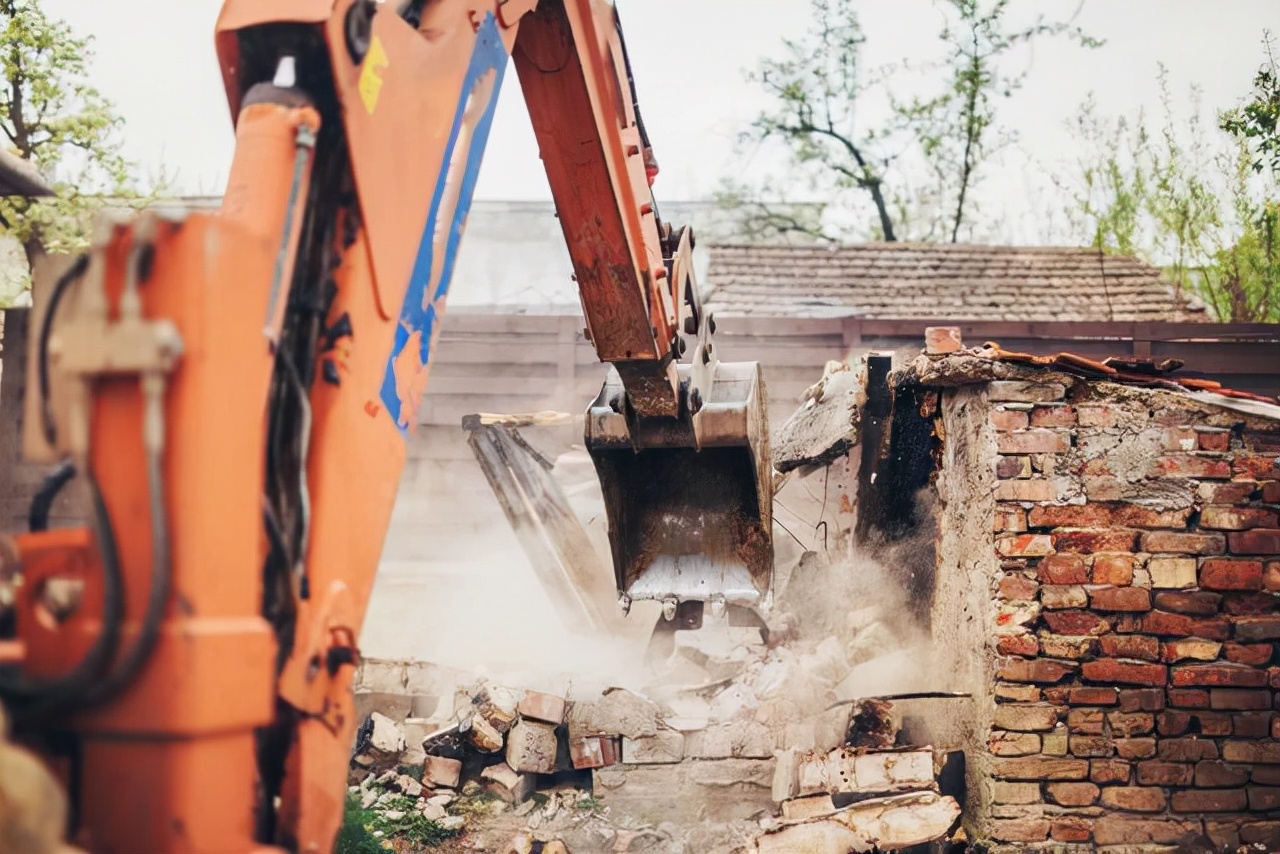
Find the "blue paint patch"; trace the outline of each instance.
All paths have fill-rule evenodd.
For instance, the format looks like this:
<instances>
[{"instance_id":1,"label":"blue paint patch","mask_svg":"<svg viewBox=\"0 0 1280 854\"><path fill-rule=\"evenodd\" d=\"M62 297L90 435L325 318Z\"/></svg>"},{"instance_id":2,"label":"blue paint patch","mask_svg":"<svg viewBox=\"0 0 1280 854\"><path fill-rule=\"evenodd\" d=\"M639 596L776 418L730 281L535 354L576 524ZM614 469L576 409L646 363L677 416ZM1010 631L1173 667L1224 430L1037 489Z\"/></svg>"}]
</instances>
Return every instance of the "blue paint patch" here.
<instances>
[{"instance_id":1,"label":"blue paint patch","mask_svg":"<svg viewBox=\"0 0 1280 854\"><path fill-rule=\"evenodd\" d=\"M405 413L402 424L400 395L397 390L394 363L402 354L414 333L419 333L419 359L424 368L429 364L432 331L440 319L435 303L447 294L490 129L508 59L494 15L488 12L476 35L476 42L464 82L444 156L397 325L392 352L388 358L380 393L381 399L402 437L406 437L415 413ZM445 242L441 279L430 296L426 292L430 282L435 250L433 242L450 165L462 126L468 97L481 77L491 71L495 72L494 87L484 113L477 123L467 151L457 203Z\"/></svg>"}]
</instances>

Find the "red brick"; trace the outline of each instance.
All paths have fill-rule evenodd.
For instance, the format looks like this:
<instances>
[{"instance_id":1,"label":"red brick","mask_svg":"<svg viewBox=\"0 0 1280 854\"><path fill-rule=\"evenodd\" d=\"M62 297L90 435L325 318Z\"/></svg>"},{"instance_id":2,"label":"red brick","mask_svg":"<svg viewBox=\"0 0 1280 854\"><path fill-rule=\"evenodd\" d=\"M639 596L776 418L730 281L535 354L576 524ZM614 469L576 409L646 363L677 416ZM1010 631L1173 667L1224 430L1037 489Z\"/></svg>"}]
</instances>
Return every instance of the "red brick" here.
<instances>
[{"instance_id":1,"label":"red brick","mask_svg":"<svg viewBox=\"0 0 1280 854\"><path fill-rule=\"evenodd\" d=\"M997 643L997 651L1002 655L1011 655L1033 657L1039 653L1039 644L1034 636L1023 634L1021 635L1005 635L998 638Z\"/></svg>"},{"instance_id":2,"label":"red brick","mask_svg":"<svg viewBox=\"0 0 1280 854\"><path fill-rule=\"evenodd\" d=\"M1227 534L1230 550L1233 554L1248 555L1273 555L1280 554L1280 529L1272 528L1257 528L1252 530Z\"/></svg>"},{"instance_id":3,"label":"red brick","mask_svg":"<svg viewBox=\"0 0 1280 854\"><path fill-rule=\"evenodd\" d=\"M1247 767L1227 764L1219 760L1202 760L1195 765L1194 778L1194 785L1201 788L1223 788L1243 786L1248 780L1249 774Z\"/></svg>"},{"instance_id":4,"label":"red brick","mask_svg":"<svg viewBox=\"0 0 1280 854\"><path fill-rule=\"evenodd\" d=\"M1126 503L1096 501L1081 505L1050 505L1033 508L1029 517L1030 524L1035 527L1101 528L1108 527L1158 528L1184 528L1190 514L1190 509L1161 511Z\"/></svg>"},{"instance_id":5,"label":"red brick","mask_svg":"<svg viewBox=\"0 0 1280 854\"><path fill-rule=\"evenodd\" d=\"M1082 586L1066 585L1045 585L1040 590L1040 602L1045 609L1062 610L1085 607L1089 602L1088 594Z\"/></svg>"},{"instance_id":6,"label":"red brick","mask_svg":"<svg viewBox=\"0 0 1280 854\"><path fill-rule=\"evenodd\" d=\"M1243 712L1231 715L1232 725L1232 735L1239 738L1266 738L1271 737L1271 729L1274 717L1273 712Z\"/></svg>"},{"instance_id":7,"label":"red brick","mask_svg":"<svg viewBox=\"0 0 1280 854\"><path fill-rule=\"evenodd\" d=\"M1129 760L1138 759L1147 759L1156 755L1157 749L1156 739L1148 737L1135 737L1131 738L1119 738L1114 740L1114 746L1119 757Z\"/></svg>"},{"instance_id":8,"label":"red brick","mask_svg":"<svg viewBox=\"0 0 1280 854\"><path fill-rule=\"evenodd\" d=\"M1236 457L1232 466L1233 473L1239 477L1250 478L1257 480L1263 480L1276 477L1278 459L1270 456L1252 456L1242 455Z\"/></svg>"},{"instance_id":9,"label":"red brick","mask_svg":"<svg viewBox=\"0 0 1280 854\"><path fill-rule=\"evenodd\" d=\"M1154 611L1141 616L1141 630L1146 633L1164 636L1186 636L1191 634L1194 621L1188 616L1160 611Z\"/></svg>"},{"instance_id":10,"label":"red brick","mask_svg":"<svg viewBox=\"0 0 1280 854\"><path fill-rule=\"evenodd\" d=\"M1280 504L1280 480L1266 481L1262 486L1262 501L1269 504Z\"/></svg>"},{"instance_id":11,"label":"red brick","mask_svg":"<svg viewBox=\"0 0 1280 854\"><path fill-rule=\"evenodd\" d=\"M1057 491L1049 481L1044 479L1018 479L1003 479L997 483L996 492L996 497L999 501L1018 502L1044 502L1057 500Z\"/></svg>"},{"instance_id":12,"label":"red brick","mask_svg":"<svg viewBox=\"0 0 1280 854\"><path fill-rule=\"evenodd\" d=\"M1164 662L1173 663L1188 660L1213 661L1217 659L1221 649L1221 643L1195 638L1167 642L1162 645L1161 657Z\"/></svg>"},{"instance_id":13,"label":"red brick","mask_svg":"<svg viewBox=\"0 0 1280 854\"><path fill-rule=\"evenodd\" d=\"M1201 587L1208 590L1260 590L1262 585L1262 564L1258 561L1219 559L1208 559L1203 562L1200 568L1199 578Z\"/></svg>"},{"instance_id":14,"label":"red brick","mask_svg":"<svg viewBox=\"0 0 1280 854\"><path fill-rule=\"evenodd\" d=\"M1127 586L1131 584L1133 579L1134 559L1130 553L1119 555L1098 555L1094 557L1092 566L1091 577L1094 584L1118 586Z\"/></svg>"},{"instance_id":15,"label":"red brick","mask_svg":"<svg viewBox=\"0 0 1280 854\"><path fill-rule=\"evenodd\" d=\"M1079 553L1122 552L1135 550L1138 540L1138 531L1124 529L1064 529L1055 531L1052 535L1053 550L1060 552Z\"/></svg>"},{"instance_id":16,"label":"red brick","mask_svg":"<svg viewBox=\"0 0 1280 854\"><path fill-rule=\"evenodd\" d=\"M1171 806L1174 811L1191 813L1240 811L1247 808L1246 792L1242 789L1227 790L1185 790L1176 792L1172 795Z\"/></svg>"},{"instance_id":17,"label":"red brick","mask_svg":"<svg viewBox=\"0 0 1280 854\"><path fill-rule=\"evenodd\" d=\"M1098 639L1091 636L1072 636L1056 635L1043 632L1038 636L1042 654L1049 657L1075 660L1096 657L1098 644Z\"/></svg>"},{"instance_id":18,"label":"red brick","mask_svg":"<svg viewBox=\"0 0 1280 854\"><path fill-rule=\"evenodd\" d=\"M1008 842L1024 843L1045 841L1048 837L1050 826L1049 819L1038 816L1026 816L1026 817L1006 819L992 819L990 823L992 837L997 840Z\"/></svg>"},{"instance_id":19,"label":"red brick","mask_svg":"<svg viewBox=\"0 0 1280 854\"><path fill-rule=\"evenodd\" d=\"M997 458L996 473L997 477L1002 479L1023 478L1030 478L1032 474L1032 468L1030 458L1026 456L1016 456L1004 455Z\"/></svg>"},{"instance_id":20,"label":"red brick","mask_svg":"<svg viewBox=\"0 0 1280 854\"><path fill-rule=\"evenodd\" d=\"M993 531L998 532L1025 532L1027 527L1025 510L1021 507L1010 505L999 505L996 510L993 522Z\"/></svg>"},{"instance_id":21,"label":"red brick","mask_svg":"<svg viewBox=\"0 0 1280 854\"><path fill-rule=\"evenodd\" d=\"M1015 733L1000 731L993 731L988 739L988 749L993 755L1006 757L1025 756L1038 753L1041 746L1041 739L1039 735L1034 733Z\"/></svg>"},{"instance_id":22,"label":"red brick","mask_svg":"<svg viewBox=\"0 0 1280 854\"><path fill-rule=\"evenodd\" d=\"M1264 589L1272 593L1280 593L1280 561L1269 561L1264 568L1263 583Z\"/></svg>"},{"instance_id":23,"label":"red brick","mask_svg":"<svg viewBox=\"0 0 1280 854\"><path fill-rule=\"evenodd\" d=\"M1193 621L1190 633L1196 637L1214 640L1227 640L1231 635L1231 624L1228 620L1221 618L1201 618Z\"/></svg>"},{"instance_id":24,"label":"red brick","mask_svg":"<svg viewBox=\"0 0 1280 854\"><path fill-rule=\"evenodd\" d=\"M1074 554L1052 554L1043 558L1036 567L1037 575L1040 581L1045 584L1083 584L1088 582L1087 564L1082 556Z\"/></svg>"},{"instance_id":25,"label":"red brick","mask_svg":"<svg viewBox=\"0 0 1280 854\"><path fill-rule=\"evenodd\" d=\"M1056 707L1046 704L1001 704L996 708L993 718L993 726L1000 729L1022 732L1040 732L1052 730L1057 725L1059 711Z\"/></svg>"},{"instance_id":26,"label":"red brick","mask_svg":"<svg viewBox=\"0 0 1280 854\"><path fill-rule=\"evenodd\" d=\"M993 760L992 769L994 776L1001 779L1035 781L1074 780L1085 780L1089 774L1089 762L1082 759L1036 756L1001 758Z\"/></svg>"},{"instance_id":27,"label":"red brick","mask_svg":"<svg viewBox=\"0 0 1280 854\"><path fill-rule=\"evenodd\" d=\"M1043 684L1055 684L1076 671L1077 665L1045 659L1030 660L1022 659L1006 659L1000 661L998 667L998 678L1012 682L1021 682Z\"/></svg>"},{"instance_id":28,"label":"red brick","mask_svg":"<svg viewBox=\"0 0 1280 854\"><path fill-rule=\"evenodd\" d=\"M1240 838L1243 843L1261 846L1269 846L1261 850L1274 851L1280 851L1280 821L1255 821L1242 824L1240 832Z\"/></svg>"},{"instance_id":29,"label":"red brick","mask_svg":"<svg viewBox=\"0 0 1280 854\"><path fill-rule=\"evenodd\" d=\"M1084 734L1071 734L1069 738L1069 748L1072 755L1084 758L1102 758L1114 756L1116 751L1114 742L1109 736Z\"/></svg>"},{"instance_id":30,"label":"red brick","mask_svg":"<svg viewBox=\"0 0 1280 854\"><path fill-rule=\"evenodd\" d=\"M997 538L996 545L998 553L1006 557L1019 556L1040 556L1048 554L1052 551L1052 542L1049 535L1039 534L1018 534L1016 535L1007 535Z\"/></svg>"},{"instance_id":31,"label":"red brick","mask_svg":"<svg viewBox=\"0 0 1280 854\"><path fill-rule=\"evenodd\" d=\"M1190 724L1191 717L1188 713L1181 711L1167 710L1160 713L1157 719L1158 732L1163 736L1179 736L1185 734Z\"/></svg>"},{"instance_id":32,"label":"red brick","mask_svg":"<svg viewBox=\"0 0 1280 854\"><path fill-rule=\"evenodd\" d=\"M1142 534L1142 551L1154 553L1176 553L1212 555L1224 553L1226 546L1226 536L1216 533L1194 533L1159 531L1151 531Z\"/></svg>"},{"instance_id":33,"label":"red brick","mask_svg":"<svg viewBox=\"0 0 1280 854\"><path fill-rule=\"evenodd\" d=\"M1280 433L1265 431L1248 430L1243 433L1243 442L1246 447L1256 452L1262 452L1273 457L1280 452ZM1280 465L1280 459L1276 459L1276 464Z\"/></svg>"},{"instance_id":34,"label":"red brick","mask_svg":"<svg viewBox=\"0 0 1280 854\"><path fill-rule=\"evenodd\" d=\"M1197 761L1203 759L1218 759L1218 751L1217 746L1213 740L1191 736L1183 738L1174 738L1160 739L1157 750L1159 758L1172 761Z\"/></svg>"},{"instance_id":35,"label":"red brick","mask_svg":"<svg viewBox=\"0 0 1280 854\"><path fill-rule=\"evenodd\" d=\"M1028 414L1024 411L996 408L990 412L990 422L995 429L1002 431L1010 431L1023 429L1027 427L1029 422Z\"/></svg>"},{"instance_id":36,"label":"red brick","mask_svg":"<svg viewBox=\"0 0 1280 854\"><path fill-rule=\"evenodd\" d=\"M1220 594L1198 591L1161 591L1155 595L1155 607L1159 610L1184 614L1203 616L1210 616L1216 614L1219 610L1222 599Z\"/></svg>"},{"instance_id":37,"label":"red brick","mask_svg":"<svg viewBox=\"0 0 1280 854\"><path fill-rule=\"evenodd\" d=\"M1046 785L1046 792L1050 801L1063 806L1078 807L1092 805L1099 797L1099 788L1096 784L1088 782L1053 782Z\"/></svg>"},{"instance_id":38,"label":"red brick","mask_svg":"<svg viewBox=\"0 0 1280 854\"><path fill-rule=\"evenodd\" d=\"M1241 617L1233 620L1236 640L1244 641L1259 641L1280 639L1280 615L1260 617Z\"/></svg>"},{"instance_id":39,"label":"red brick","mask_svg":"<svg viewBox=\"0 0 1280 854\"><path fill-rule=\"evenodd\" d=\"M997 435L997 448L1000 453L1006 454L1056 453L1069 450L1070 444L1065 433L1052 430L1034 428L1015 432L1005 432Z\"/></svg>"},{"instance_id":40,"label":"red brick","mask_svg":"<svg viewBox=\"0 0 1280 854\"><path fill-rule=\"evenodd\" d=\"M1137 784L1145 786L1191 786L1194 776L1194 769L1192 765L1184 763L1176 763L1158 760L1142 761L1137 764Z\"/></svg>"},{"instance_id":41,"label":"red brick","mask_svg":"<svg viewBox=\"0 0 1280 854\"><path fill-rule=\"evenodd\" d=\"M1197 435L1192 428L1184 426L1171 426L1165 428L1163 432L1163 446L1165 450L1192 452L1198 449Z\"/></svg>"},{"instance_id":42,"label":"red brick","mask_svg":"<svg viewBox=\"0 0 1280 854\"><path fill-rule=\"evenodd\" d=\"M1210 664L1208 665L1189 665L1173 668L1172 684L1178 687L1201 686L1246 687L1265 687L1268 683L1267 672L1235 664ZM1087 676L1089 664L1084 665Z\"/></svg>"},{"instance_id":43,"label":"red brick","mask_svg":"<svg viewBox=\"0 0 1280 854\"><path fill-rule=\"evenodd\" d=\"M1129 781L1131 764L1127 761L1115 759L1092 759L1090 763L1089 779L1097 784L1125 783Z\"/></svg>"},{"instance_id":44,"label":"red brick","mask_svg":"<svg viewBox=\"0 0 1280 854\"><path fill-rule=\"evenodd\" d=\"M1089 590L1090 606L1096 610L1107 612L1142 612L1149 611L1151 607L1150 591L1144 588L1126 587L1104 587Z\"/></svg>"},{"instance_id":45,"label":"red brick","mask_svg":"<svg viewBox=\"0 0 1280 854\"><path fill-rule=\"evenodd\" d=\"M1108 621L1101 617L1088 611L1065 611L1045 612L1041 617L1053 632L1065 635L1098 635L1110 631L1111 627Z\"/></svg>"},{"instance_id":46,"label":"red brick","mask_svg":"<svg viewBox=\"0 0 1280 854\"><path fill-rule=\"evenodd\" d=\"M1037 427L1070 427L1076 424L1076 412L1071 406L1063 405L1038 405L1030 412L1030 425Z\"/></svg>"},{"instance_id":47,"label":"red brick","mask_svg":"<svg viewBox=\"0 0 1280 854\"><path fill-rule=\"evenodd\" d=\"M1211 708L1227 710L1261 710L1270 709L1272 702L1272 692L1268 689L1255 689L1215 688L1210 691Z\"/></svg>"},{"instance_id":48,"label":"red brick","mask_svg":"<svg viewBox=\"0 0 1280 854\"><path fill-rule=\"evenodd\" d=\"M1101 659L1085 663L1081 666L1084 678L1090 681L1115 684L1164 685L1167 679L1167 669L1164 665L1132 662L1115 659Z\"/></svg>"},{"instance_id":49,"label":"red brick","mask_svg":"<svg viewBox=\"0 0 1280 854\"><path fill-rule=\"evenodd\" d=\"M1012 683L996 682L993 687L993 693L997 702L1036 702L1042 699L1042 693L1040 689L1033 685L1018 684Z\"/></svg>"},{"instance_id":50,"label":"red brick","mask_svg":"<svg viewBox=\"0 0 1280 854\"><path fill-rule=\"evenodd\" d=\"M1160 656L1160 643L1155 637L1136 635L1105 635L1100 638L1100 647L1103 654L1108 657L1119 658L1139 659L1151 661L1157 661Z\"/></svg>"},{"instance_id":51,"label":"red brick","mask_svg":"<svg viewBox=\"0 0 1280 854\"><path fill-rule=\"evenodd\" d=\"M1119 709L1124 712L1147 711L1153 712L1162 710L1164 706L1164 690L1159 688L1126 688L1119 691Z\"/></svg>"},{"instance_id":52,"label":"red brick","mask_svg":"<svg viewBox=\"0 0 1280 854\"><path fill-rule=\"evenodd\" d=\"M1271 594L1259 591L1229 593L1224 596L1223 609L1227 614L1237 616L1266 615L1275 613L1277 609L1277 599Z\"/></svg>"},{"instance_id":53,"label":"red brick","mask_svg":"<svg viewBox=\"0 0 1280 854\"><path fill-rule=\"evenodd\" d=\"M1158 812L1164 810L1166 803L1166 796L1162 789L1155 787L1141 787L1127 786L1125 787L1108 787L1102 790L1101 804L1111 808L1134 812Z\"/></svg>"},{"instance_id":54,"label":"red brick","mask_svg":"<svg viewBox=\"0 0 1280 854\"><path fill-rule=\"evenodd\" d=\"M1280 788L1248 787L1247 792L1249 810L1256 812L1267 812L1280 809Z\"/></svg>"},{"instance_id":55,"label":"red brick","mask_svg":"<svg viewBox=\"0 0 1280 854\"><path fill-rule=\"evenodd\" d=\"M1094 826L1094 843L1099 846L1142 845L1150 843L1166 845L1185 842L1185 840L1200 836L1202 831L1200 821L1183 821L1166 818L1131 817L1122 815L1106 815L1097 819Z\"/></svg>"},{"instance_id":56,"label":"red brick","mask_svg":"<svg viewBox=\"0 0 1280 854\"><path fill-rule=\"evenodd\" d=\"M1204 690L1194 689L1169 688L1167 692L1169 704L1176 707L1185 708L1207 708L1209 704L1208 692Z\"/></svg>"},{"instance_id":57,"label":"red brick","mask_svg":"<svg viewBox=\"0 0 1280 854\"><path fill-rule=\"evenodd\" d=\"M1251 782L1267 785L1280 785L1280 765L1252 765Z\"/></svg>"},{"instance_id":58,"label":"red brick","mask_svg":"<svg viewBox=\"0 0 1280 854\"><path fill-rule=\"evenodd\" d=\"M1220 737L1232 735L1233 731L1233 723L1229 715L1223 713L1198 711L1192 715L1191 731L1205 737Z\"/></svg>"},{"instance_id":59,"label":"red brick","mask_svg":"<svg viewBox=\"0 0 1280 854\"><path fill-rule=\"evenodd\" d=\"M1038 583L1024 576L1016 574L1010 574L1001 579L998 590L999 596L1003 599L1009 601L1034 601L1039 587Z\"/></svg>"},{"instance_id":60,"label":"red brick","mask_svg":"<svg viewBox=\"0 0 1280 854\"><path fill-rule=\"evenodd\" d=\"M1275 528L1280 522L1277 513L1269 509L1256 507L1236 507L1228 505L1210 505L1203 508L1200 520L1201 527L1210 529L1232 531L1242 531L1255 528Z\"/></svg>"},{"instance_id":61,"label":"red brick","mask_svg":"<svg viewBox=\"0 0 1280 854\"><path fill-rule=\"evenodd\" d=\"M1064 816L1051 819L1050 838L1058 842L1071 843L1088 843L1092 838L1092 820L1084 817L1072 816Z\"/></svg>"},{"instance_id":62,"label":"red brick","mask_svg":"<svg viewBox=\"0 0 1280 854\"><path fill-rule=\"evenodd\" d=\"M1106 405L1088 404L1077 406L1078 421L1081 426L1106 428L1115 426L1120 418L1118 408Z\"/></svg>"},{"instance_id":63,"label":"red brick","mask_svg":"<svg viewBox=\"0 0 1280 854\"><path fill-rule=\"evenodd\" d=\"M1072 705L1087 705L1106 706L1115 705L1118 701L1118 690L1111 687L1072 687L1068 688L1066 702Z\"/></svg>"},{"instance_id":64,"label":"red brick","mask_svg":"<svg viewBox=\"0 0 1280 854\"><path fill-rule=\"evenodd\" d=\"M1112 733L1127 736L1142 735L1152 732L1155 727L1154 716L1149 712L1126 712L1113 710L1106 712L1107 723Z\"/></svg>"},{"instance_id":65,"label":"red brick","mask_svg":"<svg viewBox=\"0 0 1280 854\"><path fill-rule=\"evenodd\" d=\"M1197 433L1198 446L1201 450L1213 452L1225 452L1229 449L1230 435L1228 431L1201 431Z\"/></svg>"},{"instance_id":66,"label":"red brick","mask_svg":"<svg viewBox=\"0 0 1280 854\"><path fill-rule=\"evenodd\" d=\"M1280 764L1280 742L1270 741L1225 741L1223 747L1223 758L1230 762L1253 763L1273 765Z\"/></svg>"},{"instance_id":67,"label":"red brick","mask_svg":"<svg viewBox=\"0 0 1280 854\"><path fill-rule=\"evenodd\" d=\"M1270 644L1250 644L1228 643L1224 645L1224 655L1228 661L1255 666L1263 666L1269 664L1274 654L1274 646Z\"/></svg>"},{"instance_id":68,"label":"red brick","mask_svg":"<svg viewBox=\"0 0 1280 854\"><path fill-rule=\"evenodd\" d=\"M1169 453L1156 459L1154 467L1155 477L1179 477L1227 479L1232 476L1232 465L1225 459L1184 454Z\"/></svg>"},{"instance_id":69,"label":"red brick","mask_svg":"<svg viewBox=\"0 0 1280 854\"><path fill-rule=\"evenodd\" d=\"M1251 480L1234 480L1227 483L1200 483L1200 495L1206 503L1219 504L1237 504L1249 500L1258 489L1258 482Z\"/></svg>"},{"instance_id":70,"label":"red brick","mask_svg":"<svg viewBox=\"0 0 1280 854\"><path fill-rule=\"evenodd\" d=\"M1098 735L1103 733L1105 724L1105 718L1103 709L1082 707L1083 708L1073 708L1068 712L1067 723L1068 729L1073 733Z\"/></svg>"}]
</instances>

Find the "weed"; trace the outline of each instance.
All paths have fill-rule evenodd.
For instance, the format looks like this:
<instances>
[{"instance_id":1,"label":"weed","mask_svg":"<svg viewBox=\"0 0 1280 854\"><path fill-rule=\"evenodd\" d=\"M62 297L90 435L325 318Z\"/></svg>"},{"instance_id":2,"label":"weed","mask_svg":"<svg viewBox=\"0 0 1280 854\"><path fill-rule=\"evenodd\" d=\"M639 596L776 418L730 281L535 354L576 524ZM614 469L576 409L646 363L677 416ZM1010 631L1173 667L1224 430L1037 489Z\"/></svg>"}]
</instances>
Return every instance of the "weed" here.
<instances>
[{"instance_id":1,"label":"weed","mask_svg":"<svg viewBox=\"0 0 1280 854\"><path fill-rule=\"evenodd\" d=\"M384 854L385 848L370 832L369 827L375 817L375 813L362 809L358 798L348 793L344 808L344 819L335 842L335 854Z\"/></svg>"}]
</instances>

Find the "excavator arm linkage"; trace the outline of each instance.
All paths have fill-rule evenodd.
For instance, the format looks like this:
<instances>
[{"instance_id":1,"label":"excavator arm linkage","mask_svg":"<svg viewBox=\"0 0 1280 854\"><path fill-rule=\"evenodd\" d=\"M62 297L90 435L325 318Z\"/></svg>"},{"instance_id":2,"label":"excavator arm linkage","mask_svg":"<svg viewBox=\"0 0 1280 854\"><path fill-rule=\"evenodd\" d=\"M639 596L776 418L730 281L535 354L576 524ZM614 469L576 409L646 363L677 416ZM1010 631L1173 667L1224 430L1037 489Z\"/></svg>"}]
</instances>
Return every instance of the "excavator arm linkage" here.
<instances>
[{"instance_id":1,"label":"excavator arm linkage","mask_svg":"<svg viewBox=\"0 0 1280 854\"><path fill-rule=\"evenodd\" d=\"M691 232L662 222L649 187L657 169L640 118L616 10L605 0L225 0L215 42L236 131L235 157L218 211L149 210L130 218L101 217L86 254L36 270L23 449L30 460L62 463L48 494L76 473L88 485L93 526L45 531L42 519L0 551L0 579L20 569L24 581L15 610L21 662L0 669L0 693L18 736L45 756L70 792L73 840L95 854L329 852L342 818L349 751L357 725L351 691L359 635L433 353L475 182L509 58L523 89L575 273L589 338L609 374L586 414L585 438L605 492L619 600L658 599L669 616L689 605L767 607L772 575L769 455L759 365L719 362L693 275ZM49 610L50 593L77 588L76 608Z\"/></svg>"}]
</instances>

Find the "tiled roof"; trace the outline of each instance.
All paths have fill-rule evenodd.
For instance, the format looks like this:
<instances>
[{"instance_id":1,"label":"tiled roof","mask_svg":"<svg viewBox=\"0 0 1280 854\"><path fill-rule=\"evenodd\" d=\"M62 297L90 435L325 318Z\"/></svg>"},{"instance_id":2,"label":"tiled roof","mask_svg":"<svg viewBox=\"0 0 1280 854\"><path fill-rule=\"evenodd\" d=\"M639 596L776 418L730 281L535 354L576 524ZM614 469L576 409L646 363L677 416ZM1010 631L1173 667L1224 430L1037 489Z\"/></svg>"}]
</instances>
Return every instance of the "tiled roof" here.
<instances>
[{"instance_id":1,"label":"tiled roof","mask_svg":"<svg viewBox=\"0 0 1280 854\"><path fill-rule=\"evenodd\" d=\"M798 246L722 244L708 246L707 302L720 313L798 316L856 316L866 318L1036 321L1209 321L1200 301L1178 296L1157 268L1133 258L1104 255L1092 248L983 246L960 244L874 243L837 246Z\"/></svg>"}]
</instances>

